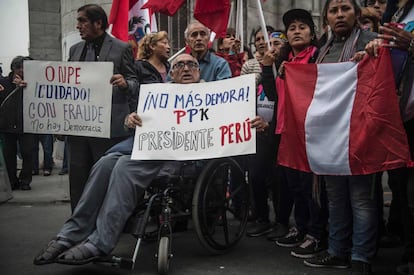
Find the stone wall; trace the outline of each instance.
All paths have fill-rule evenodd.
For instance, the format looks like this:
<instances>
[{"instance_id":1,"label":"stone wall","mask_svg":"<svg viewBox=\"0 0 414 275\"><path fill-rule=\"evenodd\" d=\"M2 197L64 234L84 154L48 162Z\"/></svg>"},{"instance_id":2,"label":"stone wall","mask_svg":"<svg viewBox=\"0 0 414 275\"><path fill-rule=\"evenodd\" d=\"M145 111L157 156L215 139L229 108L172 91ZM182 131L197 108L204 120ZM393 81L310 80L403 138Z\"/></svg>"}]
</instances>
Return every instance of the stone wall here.
<instances>
[{"instance_id":1,"label":"stone wall","mask_svg":"<svg viewBox=\"0 0 414 275\"><path fill-rule=\"evenodd\" d=\"M40 1L36 0L28 0L29 14L29 30L30 40L29 53L32 58L39 60L61 60L61 39L60 0L44 0Z\"/></svg>"}]
</instances>

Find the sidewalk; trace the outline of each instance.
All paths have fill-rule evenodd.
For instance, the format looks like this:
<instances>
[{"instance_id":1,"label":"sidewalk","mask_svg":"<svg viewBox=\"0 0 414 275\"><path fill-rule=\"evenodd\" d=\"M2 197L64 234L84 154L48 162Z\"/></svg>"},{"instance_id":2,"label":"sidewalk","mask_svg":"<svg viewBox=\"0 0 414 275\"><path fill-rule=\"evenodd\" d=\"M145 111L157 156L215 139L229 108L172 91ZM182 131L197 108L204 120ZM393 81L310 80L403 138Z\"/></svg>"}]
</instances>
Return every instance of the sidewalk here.
<instances>
[{"instance_id":1,"label":"sidewalk","mask_svg":"<svg viewBox=\"0 0 414 275\"><path fill-rule=\"evenodd\" d=\"M69 193L69 182L67 174L62 176L58 175L61 165L61 160L55 160L55 166L50 176L43 176L42 172L41 170L39 175L33 176L32 182L31 184L32 190L27 191L15 190L12 192L13 198L6 203L22 204L27 205L34 204L63 203L68 203L70 198Z\"/></svg>"}]
</instances>

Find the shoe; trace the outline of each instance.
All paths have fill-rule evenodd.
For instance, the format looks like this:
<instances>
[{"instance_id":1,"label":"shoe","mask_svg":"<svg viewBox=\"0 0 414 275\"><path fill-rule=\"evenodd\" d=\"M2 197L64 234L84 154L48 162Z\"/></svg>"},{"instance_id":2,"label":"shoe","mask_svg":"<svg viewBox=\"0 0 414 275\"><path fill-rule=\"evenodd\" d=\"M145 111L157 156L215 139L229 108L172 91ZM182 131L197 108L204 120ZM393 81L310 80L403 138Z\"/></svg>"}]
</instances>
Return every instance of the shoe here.
<instances>
[{"instance_id":1,"label":"shoe","mask_svg":"<svg viewBox=\"0 0 414 275\"><path fill-rule=\"evenodd\" d=\"M308 259L304 260L304 264L307 266L311 267L324 268L335 268L342 269L349 268L350 266L349 261L345 258L336 257L336 256L329 254L326 250L325 252L313 258Z\"/></svg>"},{"instance_id":2,"label":"shoe","mask_svg":"<svg viewBox=\"0 0 414 275\"><path fill-rule=\"evenodd\" d=\"M11 184L11 189L14 190L19 190L20 188L20 182L16 182L18 183Z\"/></svg>"},{"instance_id":3,"label":"shoe","mask_svg":"<svg viewBox=\"0 0 414 275\"><path fill-rule=\"evenodd\" d=\"M371 269L371 265L368 263L360 261L353 261L351 262L352 268L351 275L371 275L372 273Z\"/></svg>"},{"instance_id":4,"label":"shoe","mask_svg":"<svg viewBox=\"0 0 414 275\"><path fill-rule=\"evenodd\" d=\"M326 247L321 246L321 241L320 241L309 235L306 235L303 243L291 251L291 255L298 258L306 259L314 257L318 254L326 249Z\"/></svg>"},{"instance_id":5,"label":"shoe","mask_svg":"<svg viewBox=\"0 0 414 275\"><path fill-rule=\"evenodd\" d=\"M282 237L284 237L289 231L289 230L288 226L280 223L275 224L272 229L267 235L267 239L270 241L275 241Z\"/></svg>"},{"instance_id":6,"label":"shoe","mask_svg":"<svg viewBox=\"0 0 414 275\"><path fill-rule=\"evenodd\" d=\"M36 265L44 265L46 264L55 263L56 260L58 256L67 250L72 246L73 246L73 242L67 239L59 237L55 239L50 241L46 248L42 249L32 262ZM59 242L60 240L68 244L68 246L63 244L64 243Z\"/></svg>"},{"instance_id":7,"label":"shoe","mask_svg":"<svg viewBox=\"0 0 414 275\"><path fill-rule=\"evenodd\" d=\"M32 175L39 175L39 171L37 170L32 170Z\"/></svg>"},{"instance_id":8,"label":"shoe","mask_svg":"<svg viewBox=\"0 0 414 275\"><path fill-rule=\"evenodd\" d=\"M20 188L20 190L26 191L31 190L31 188L30 184L25 183L21 183Z\"/></svg>"},{"instance_id":9,"label":"shoe","mask_svg":"<svg viewBox=\"0 0 414 275\"><path fill-rule=\"evenodd\" d=\"M59 171L58 175L64 175L68 173L68 169L64 168L63 168Z\"/></svg>"},{"instance_id":10,"label":"shoe","mask_svg":"<svg viewBox=\"0 0 414 275\"><path fill-rule=\"evenodd\" d=\"M258 237L264 235L268 233L272 230L272 226L271 226L270 222L261 222L257 221L248 229L246 235L250 237Z\"/></svg>"},{"instance_id":11,"label":"shoe","mask_svg":"<svg viewBox=\"0 0 414 275\"><path fill-rule=\"evenodd\" d=\"M276 243L278 246L285 247L295 247L299 245L303 242L304 238L304 234L299 232L294 226L293 228L291 228L288 234L281 238L276 241Z\"/></svg>"},{"instance_id":12,"label":"shoe","mask_svg":"<svg viewBox=\"0 0 414 275\"><path fill-rule=\"evenodd\" d=\"M402 244L400 237L396 235L390 233L385 235L380 238L379 247L384 248L393 248L401 246Z\"/></svg>"},{"instance_id":13,"label":"shoe","mask_svg":"<svg viewBox=\"0 0 414 275\"><path fill-rule=\"evenodd\" d=\"M50 176L51 174L51 170L44 170L43 172L43 176Z\"/></svg>"},{"instance_id":14,"label":"shoe","mask_svg":"<svg viewBox=\"0 0 414 275\"><path fill-rule=\"evenodd\" d=\"M82 243L67 250L58 256L55 261L57 263L71 265L82 265L96 261L99 261L107 255L105 255L100 253L96 254L86 247L85 243Z\"/></svg>"}]
</instances>

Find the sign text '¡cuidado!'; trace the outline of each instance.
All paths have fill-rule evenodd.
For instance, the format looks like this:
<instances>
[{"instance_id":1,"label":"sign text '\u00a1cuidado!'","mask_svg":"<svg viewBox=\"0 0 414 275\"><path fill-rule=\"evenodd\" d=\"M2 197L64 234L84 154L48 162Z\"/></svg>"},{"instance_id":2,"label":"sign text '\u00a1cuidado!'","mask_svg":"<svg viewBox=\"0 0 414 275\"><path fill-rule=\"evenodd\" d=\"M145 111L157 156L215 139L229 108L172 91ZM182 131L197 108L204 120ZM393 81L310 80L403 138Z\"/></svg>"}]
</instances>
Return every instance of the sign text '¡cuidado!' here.
<instances>
[{"instance_id":1,"label":"sign text '\u00a1cuidado!'","mask_svg":"<svg viewBox=\"0 0 414 275\"><path fill-rule=\"evenodd\" d=\"M58 105L63 107L64 120L79 120L93 122L103 123L102 114L103 116L103 107L86 103L90 102L90 88L78 87L81 83L79 78L81 69L80 67L56 65L58 66L55 66L50 65L46 67L44 72L45 78L49 83L54 82L59 84L40 84L37 81L34 92L34 98L59 100L70 101L74 101L78 103L65 103L62 105ZM55 102L42 102L33 102L29 104L29 118L56 118L56 107ZM86 104L80 104L77 102L83 102Z\"/></svg>"}]
</instances>

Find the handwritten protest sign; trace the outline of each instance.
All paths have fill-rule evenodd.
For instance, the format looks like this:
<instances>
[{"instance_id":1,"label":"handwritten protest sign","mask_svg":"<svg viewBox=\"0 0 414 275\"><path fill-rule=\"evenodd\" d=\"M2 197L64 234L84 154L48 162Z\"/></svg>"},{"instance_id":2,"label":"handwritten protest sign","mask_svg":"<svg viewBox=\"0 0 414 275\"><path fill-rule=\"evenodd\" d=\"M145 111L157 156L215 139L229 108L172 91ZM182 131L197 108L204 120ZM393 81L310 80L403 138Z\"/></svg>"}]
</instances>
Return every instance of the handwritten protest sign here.
<instances>
[{"instance_id":1,"label":"handwritten protest sign","mask_svg":"<svg viewBox=\"0 0 414 275\"><path fill-rule=\"evenodd\" d=\"M143 126L136 129L132 159L147 160L189 160L206 159L237 155L253 154L256 150L256 135L255 130L251 128L250 121L255 117L256 103L255 75L251 74L230 79L212 82L189 84L153 84L141 85L138 108L137 112L143 120Z\"/></svg>"},{"instance_id":2,"label":"handwritten protest sign","mask_svg":"<svg viewBox=\"0 0 414 275\"><path fill-rule=\"evenodd\" d=\"M27 86L24 91L23 102L24 132L42 134L55 134L100 137L109 138L110 134L112 87L109 82L113 72L113 62L62 62L40 61L24 61L24 76Z\"/></svg>"}]
</instances>

